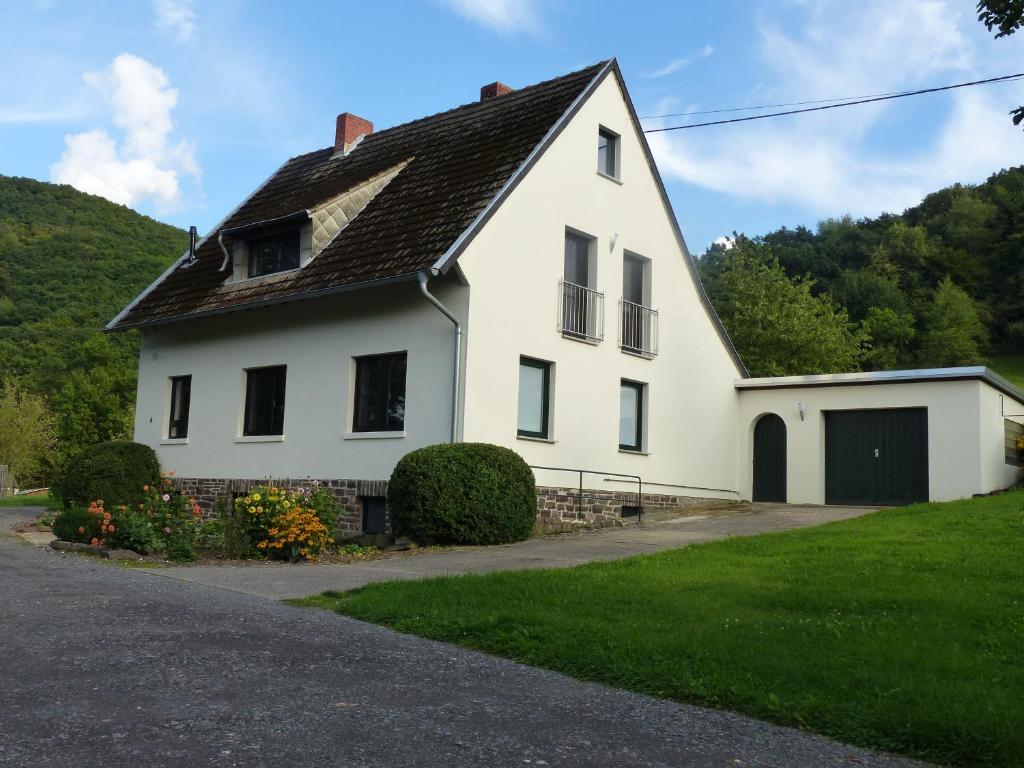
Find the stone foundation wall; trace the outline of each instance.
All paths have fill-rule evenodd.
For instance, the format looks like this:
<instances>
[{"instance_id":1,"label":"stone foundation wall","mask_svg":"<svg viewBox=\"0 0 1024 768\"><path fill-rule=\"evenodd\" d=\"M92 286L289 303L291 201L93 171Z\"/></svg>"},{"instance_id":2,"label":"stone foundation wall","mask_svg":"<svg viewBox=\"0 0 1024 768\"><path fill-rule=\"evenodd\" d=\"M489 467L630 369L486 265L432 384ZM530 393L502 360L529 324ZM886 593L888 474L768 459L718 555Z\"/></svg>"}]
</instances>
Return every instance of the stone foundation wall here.
<instances>
[{"instance_id":1,"label":"stone foundation wall","mask_svg":"<svg viewBox=\"0 0 1024 768\"><path fill-rule=\"evenodd\" d=\"M584 489L581 500L578 488L538 486L538 523L545 528L557 527L563 523L599 527L616 524L622 520L622 507L638 507L639 499L637 492L605 490ZM686 500L678 496L644 493L642 506L647 510L654 508L671 508L684 505Z\"/></svg>"},{"instance_id":2,"label":"stone foundation wall","mask_svg":"<svg viewBox=\"0 0 1024 768\"><path fill-rule=\"evenodd\" d=\"M181 492L193 497L208 517L214 515L218 497L244 495L257 485L271 485L292 490L311 487L315 482L334 494L343 508L338 523L338 533L357 535L363 532L363 497L387 496L388 481L324 479L318 480L308 479L248 480L234 479L172 478L173 485ZM577 505L578 488L538 486L538 525L545 530L584 526L601 527L622 523L622 507L635 507L638 503L637 492L588 489L584 488L582 500ZM694 500L687 497L651 493L642 496L645 510L683 506Z\"/></svg>"},{"instance_id":3,"label":"stone foundation wall","mask_svg":"<svg viewBox=\"0 0 1024 768\"><path fill-rule=\"evenodd\" d=\"M172 478L173 485L181 492L194 498L206 516L212 516L215 512L218 498L225 496L245 495L255 486L268 485L291 490L302 488L310 488L315 484L332 492L342 506L337 525L338 533L356 535L362 532L363 520L362 496L387 496L387 481L346 480L328 479L272 479L252 480L216 478Z\"/></svg>"}]
</instances>

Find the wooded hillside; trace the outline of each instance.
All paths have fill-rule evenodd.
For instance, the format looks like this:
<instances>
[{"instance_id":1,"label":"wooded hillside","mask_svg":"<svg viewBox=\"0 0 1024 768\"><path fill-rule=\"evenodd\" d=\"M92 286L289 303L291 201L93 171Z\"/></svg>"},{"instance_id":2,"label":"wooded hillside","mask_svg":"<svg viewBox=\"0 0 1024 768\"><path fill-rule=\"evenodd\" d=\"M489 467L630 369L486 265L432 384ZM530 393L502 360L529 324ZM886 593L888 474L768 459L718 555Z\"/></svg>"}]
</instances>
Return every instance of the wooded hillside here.
<instances>
[{"instance_id":1,"label":"wooded hillside","mask_svg":"<svg viewBox=\"0 0 1024 768\"><path fill-rule=\"evenodd\" d=\"M137 333L104 334L101 328L187 248L187 233L103 199L71 188L27 179L0 176L0 385L15 381L25 391L45 396L54 421L59 443L56 460L81 446L102 440L130 435L135 391L138 342Z\"/></svg>"},{"instance_id":2,"label":"wooded hillside","mask_svg":"<svg viewBox=\"0 0 1024 768\"><path fill-rule=\"evenodd\" d=\"M849 217L825 220L815 230L783 228L758 237L736 236L732 247L713 245L700 260L700 272L713 302L753 374L768 375L978 364L990 361L995 354L1011 359L1024 353L1024 166L996 173L980 186L955 185L926 196L922 203L900 214L854 220Z\"/></svg>"}]
</instances>

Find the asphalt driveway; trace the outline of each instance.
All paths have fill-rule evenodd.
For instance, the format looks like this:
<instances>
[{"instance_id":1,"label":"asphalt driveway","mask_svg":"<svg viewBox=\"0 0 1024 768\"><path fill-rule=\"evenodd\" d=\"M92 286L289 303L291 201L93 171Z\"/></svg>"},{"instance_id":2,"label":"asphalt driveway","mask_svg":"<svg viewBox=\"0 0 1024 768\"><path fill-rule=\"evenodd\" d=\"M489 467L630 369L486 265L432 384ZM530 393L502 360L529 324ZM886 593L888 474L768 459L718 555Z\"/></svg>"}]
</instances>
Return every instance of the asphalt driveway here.
<instances>
[{"instance_id":1,"label":"asphalt driveway","mask_svg":"<svg viewBox=\"0 0 1024 768\"><path fill-rule=\"evenodd\" d=\"M451 646L407 636L325 612L290 607L279 602L206 585L153 576L107 563L30 546L0 535L0 765L5 766L473 766L910 766L916 763L854 749L829 740L730 714L662 701L575 680ZM4 510L0 522L12 523L25 513Z\"/></svg>"},{"instance_id":2,"label":"asphalt driveway","mask_svg":"<svg viewBox=\"0 0 1024 768\"><path fill-rule=\"evenodd\" d=\"M740 507L711 508L679 514L660 512L647 516L645 524L539 537L508 545L481 547L463 547L353 564L289 564L265 561L236 565L190 566L163 568L150 571L153 576L173 578L276 599L304 597L330 590L350 590L373 582L427 578L432 576L520 569L569 567L597 560L610 560L650 553L716 539L799 528L871 513L873 508L804 506L777 504L747 504Z\"/></svg>"}]
</instances>

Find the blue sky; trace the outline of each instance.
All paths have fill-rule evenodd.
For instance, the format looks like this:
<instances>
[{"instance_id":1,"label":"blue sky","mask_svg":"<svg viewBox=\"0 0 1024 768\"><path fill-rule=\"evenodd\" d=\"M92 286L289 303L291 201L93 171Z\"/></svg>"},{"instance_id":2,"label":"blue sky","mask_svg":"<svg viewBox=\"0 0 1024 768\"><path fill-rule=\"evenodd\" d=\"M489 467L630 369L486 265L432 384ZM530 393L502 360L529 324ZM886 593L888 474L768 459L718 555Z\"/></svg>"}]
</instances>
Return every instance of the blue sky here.
<instances>
[{"instance_id":1,"label":"blue sky","mask_svg":"<svg viewBox=\"0 0 1024 768\"><path fill-rule=\"evenodd\" d=\"M497 79L516 87L559 75L611 56L618 57L640 116L883 93L1024 71L1024 33L996 41L974 18L972 0L756 0L628 3L575 0L409 0L402 2L265 2L170 0L111 2L25 0L0 7L4 44L0 52L0 173L70 183L174 224L208 230L288 157L333 143L334 115L350 110L383 128L474 100L481 85ZM978 182L1000 168L1024 163L1024 132L1011 126L1006 112L1024 102L1024 84L1016 82L802 116L652 135L653 148L691 250L700 254L711 240L736 230L754 235L782 225L815 225L821 218L849 213L860 216L903 210L928 192L955 181ZM700 118L647 119L648 128Z\"/></svg>"}]
</instances>

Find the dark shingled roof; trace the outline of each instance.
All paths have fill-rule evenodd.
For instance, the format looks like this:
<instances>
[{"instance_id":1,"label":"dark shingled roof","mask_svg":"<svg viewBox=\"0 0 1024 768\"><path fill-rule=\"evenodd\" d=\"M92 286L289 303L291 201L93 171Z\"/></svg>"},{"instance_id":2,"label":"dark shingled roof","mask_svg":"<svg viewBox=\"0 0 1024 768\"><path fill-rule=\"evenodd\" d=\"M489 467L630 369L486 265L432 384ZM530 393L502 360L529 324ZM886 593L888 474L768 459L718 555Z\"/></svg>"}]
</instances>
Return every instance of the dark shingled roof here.
<instances>
[{"instance_id":1,"label":"dark shingled roof","mask_svg":"<svg viewBox=\"0 0 1024 768\"><path fill-rule=\"evenodd\" d=\"M568 75L368 135L348 156L335 156L333 147L292 158L218 227L197 249L197 261L186 268L181 261L109 324L114 329L158 323L279 301L296 299L376 281L399 278L428 270L445 255L508 181L564 113L608 64L602 63ZM217 242L218 232L295 214L314 207L405 161L410 162L306 267L271 278L225 285L231 269L220 271L224 256Z\"/></svg>"}]
</instances>

